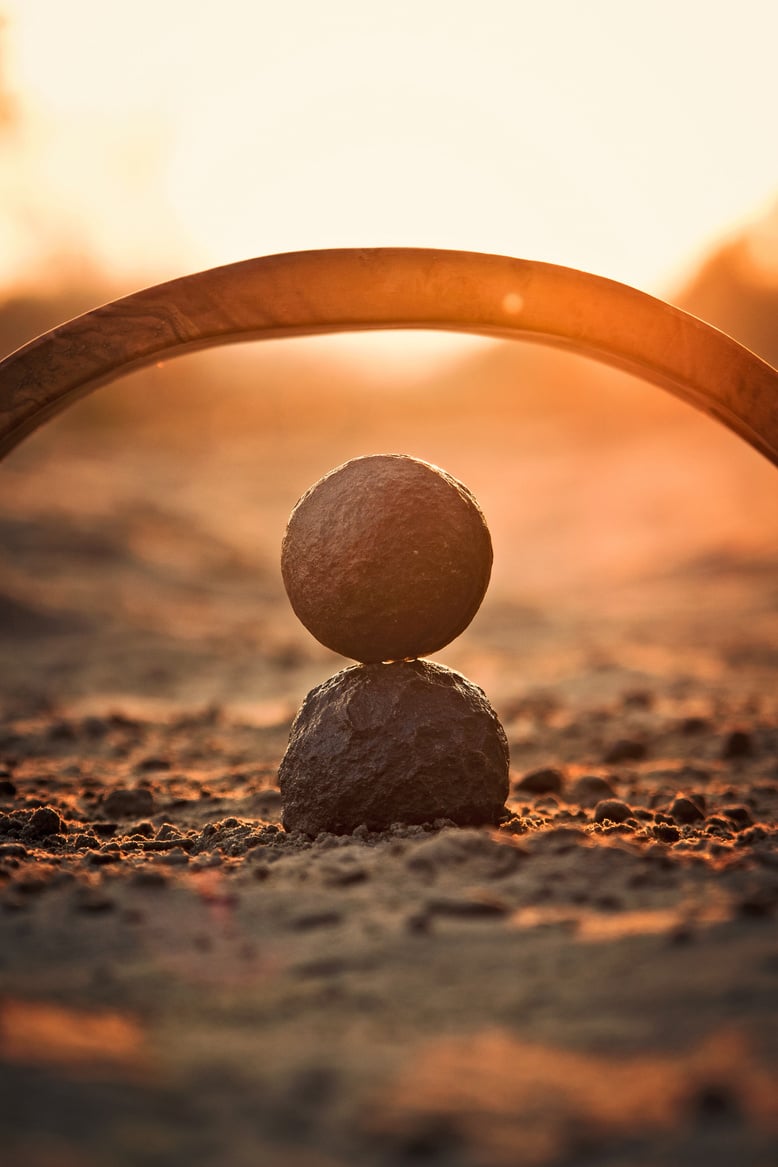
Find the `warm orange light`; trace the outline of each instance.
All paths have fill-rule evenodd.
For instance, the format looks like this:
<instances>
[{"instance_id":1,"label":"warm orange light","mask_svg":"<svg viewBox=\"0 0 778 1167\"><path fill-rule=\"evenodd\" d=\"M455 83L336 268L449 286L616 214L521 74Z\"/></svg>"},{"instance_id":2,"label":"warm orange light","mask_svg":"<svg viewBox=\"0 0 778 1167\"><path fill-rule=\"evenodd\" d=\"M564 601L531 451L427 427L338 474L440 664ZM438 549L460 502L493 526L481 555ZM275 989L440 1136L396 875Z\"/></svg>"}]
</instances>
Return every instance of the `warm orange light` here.
<instances>
[{"instance_id":1,"label":"warm orange light","mask_svg":"<svg viewBox=\"0 0 778 1167\"><path fill-rule=\"evenodd\" d=\"M143 0L121 8L94 0L5 0L7 72L21 120L6 142L0 189L0 276L6 284L59 256L90 256L129 284L273 251L321 247L399 244L495 251L572 265L658 292L685 262L754 208L775 188L773 47L778 35L778 7L747 0L731 12L658 0L647 20L641 8L609 0L530 7L496 0L476 12L435 1L421 5L404 0L381 12L352 0L271 8L226 0L217 6Z\"/></svg>"},{"instance_id":2,"label":"warm orange light","mask_svg":"<svg viewBox=\"0 0 778 1167\"><path fill-rule=\"evenodd\" d=\"M140 1061L144 1053L144 1035L133 1019L112 1011L73 1009L46 1002L8 999L0 1003L0 1047L5 1057L13 1061L62 1063L71 1064L96 1063L120 1065L134 1065Z\"/></svg>"}]
</instances>

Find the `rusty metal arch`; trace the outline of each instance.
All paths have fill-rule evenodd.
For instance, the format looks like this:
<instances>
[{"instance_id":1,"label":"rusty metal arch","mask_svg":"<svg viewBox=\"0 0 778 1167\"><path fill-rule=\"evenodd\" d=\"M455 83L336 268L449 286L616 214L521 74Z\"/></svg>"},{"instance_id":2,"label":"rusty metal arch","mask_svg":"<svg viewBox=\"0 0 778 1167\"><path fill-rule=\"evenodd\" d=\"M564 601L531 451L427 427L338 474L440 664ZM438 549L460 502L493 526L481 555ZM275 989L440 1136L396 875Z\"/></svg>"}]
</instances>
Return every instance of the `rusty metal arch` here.
<instances>
[{"instance_id":1,"label":"rusty metal arch","mask_svg":"<svg viewBox=\"0 0 778 1167\"><path fill-rule=\"evenodd\" d=\"M186 351L253 339L360 330L421 328L532 340L570 349L631 372L666 389L723 423L778 466L778 372L725 334L682 311L623 284L561 266L481 253L403 248L377 248L296 252L248 260L184 277L134 293L86 313L42 335L0 362L0 457L49 418L85 394L127 372Z\"/></svg>"}]
</instances>

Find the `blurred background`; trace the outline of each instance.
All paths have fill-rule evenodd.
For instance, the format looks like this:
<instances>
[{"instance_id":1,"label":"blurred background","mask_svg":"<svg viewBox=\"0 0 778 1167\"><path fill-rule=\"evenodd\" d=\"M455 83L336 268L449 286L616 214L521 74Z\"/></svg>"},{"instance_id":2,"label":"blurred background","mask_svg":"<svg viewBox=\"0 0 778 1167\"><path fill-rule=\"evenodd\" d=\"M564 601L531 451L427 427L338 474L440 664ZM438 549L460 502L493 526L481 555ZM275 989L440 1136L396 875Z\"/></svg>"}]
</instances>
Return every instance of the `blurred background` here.
<instances>
[{"instance_id":1,"label":"blurred background","mask_svg":"<svg viewBox=\"0 0 778 1167\"><path fill-rule=\"evenodd\" d=\"M148 0L117 6L93 0L0 0L0 349L3 354L82 310L155 282L256 255L319 247L406 245L491 251L578 267L661 296L731 333L767 360L778 364L778 167L775 149L777 7L763 0L729 3L658 0L648 8L607 0L486 0L477 6L434 0L396 0L395 4ZM603 700L637 685L719 679L751 701L774 691L778 649L778 520L774 469L737 438L657 389L578 357L523 344L423 332L265 342L184 357L105 387L27 440L0 465L0 665L4 708L229 702L259 721L286 717L309 686L339 665L297 625L285 603L277 564L284 522L296 498L327 469L356 454L401 450L440 464L471 486L488 516L496 548L492 588L472 628L441 657L486 687L498 705L554 684L581 700Z\"/></svg>"}]
</instances>

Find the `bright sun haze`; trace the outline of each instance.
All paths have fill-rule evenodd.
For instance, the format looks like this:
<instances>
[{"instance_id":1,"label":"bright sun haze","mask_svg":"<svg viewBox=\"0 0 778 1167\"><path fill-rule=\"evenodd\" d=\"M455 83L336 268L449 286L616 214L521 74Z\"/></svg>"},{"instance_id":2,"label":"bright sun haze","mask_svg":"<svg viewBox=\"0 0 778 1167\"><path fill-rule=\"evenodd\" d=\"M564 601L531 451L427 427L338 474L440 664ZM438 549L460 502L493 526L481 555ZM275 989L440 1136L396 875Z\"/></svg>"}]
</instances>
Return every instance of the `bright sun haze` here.
<instances>
[{"instance_id":1,"label":"bright sun haze","mask_svg":"<svg viewBox=\"0 0 778 1167\"><path fill-rule=\"evenodd\" d=\"M78 253L132 285L273 251L339 246L408 245L493 251L578 267L659 293L721 234L764 207L776 187L774 47L778 36L778 7L758 0L729 4L658 0L649 7L616 0L551 0L540 5L504 0L454 6L447 0L402 0L381 8L353 0L268 6L223 0L219 4L148 0L117 6L99 0L5 0L5 59L11 116L4 138L5 173L0 180L0 225L5 285L38 275L56 253Z\"/></svg>"}]
</instances>

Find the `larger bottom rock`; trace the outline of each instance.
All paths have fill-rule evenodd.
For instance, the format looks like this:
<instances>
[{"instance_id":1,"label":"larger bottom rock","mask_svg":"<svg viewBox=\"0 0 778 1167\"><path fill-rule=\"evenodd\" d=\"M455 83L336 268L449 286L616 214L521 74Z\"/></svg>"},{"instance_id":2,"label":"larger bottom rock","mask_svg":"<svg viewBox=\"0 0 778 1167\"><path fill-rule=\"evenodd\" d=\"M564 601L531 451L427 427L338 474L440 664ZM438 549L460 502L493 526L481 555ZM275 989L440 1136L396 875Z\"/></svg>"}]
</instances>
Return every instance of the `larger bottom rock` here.
<instances>
[{"instance_id":1,"label":"larger bottom rock","mask_svg":"<svg viewBox=\"0 0 778 1167\"><path fill-rule=\"evenodd\" d=\"M289 743L278 774L284 809L284 827L314 835L323 831L345 834L364 824L371 830L382 830L394 823L422 823L445 817L461 825L496 824L500 819L508 792L508 745L502 726L481 689L454 671L424 659L386 664L355 665L340 672L309 692L292 726Z\"/></svg>"}]
</instances>

